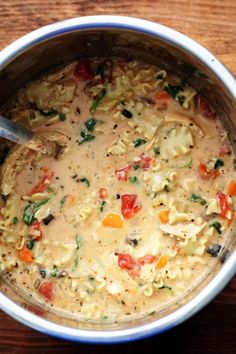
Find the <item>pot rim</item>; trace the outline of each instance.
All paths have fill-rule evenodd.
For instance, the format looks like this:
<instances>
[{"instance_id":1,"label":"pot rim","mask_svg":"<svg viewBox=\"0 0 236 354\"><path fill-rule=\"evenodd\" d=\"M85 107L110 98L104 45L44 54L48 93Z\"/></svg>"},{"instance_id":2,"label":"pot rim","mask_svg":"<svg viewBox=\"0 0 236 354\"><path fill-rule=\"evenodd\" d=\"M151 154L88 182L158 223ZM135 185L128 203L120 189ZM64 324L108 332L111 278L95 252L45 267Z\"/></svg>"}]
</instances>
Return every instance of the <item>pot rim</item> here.
<instances>
[{"instance_id":1,"label":"pot rim","mask_svg":"<svg viewBox=\"0 0 236 354\"><path fill-rule=\"evenodd\" d=\"M225 286L228 282L236 273L236 249L234 251L216 275L202 291L186 304L163 318L158 319L146 324L125 329L111 330L83 330L64 326L56 324L33 314L18 305L1 292L0 295L0 308L5 312L20 322L30 327L48 335L52 335L58 338L80 342L99 344L109 344L141 339L166 331L174 327L190 317L197 312L212 300ZM0 52L0 69L7 65L16 57L34 45L48 39L62 34L84 29L115 28L126 30L130 30L155 36L184 49L196 57L216 75L236 100L236 82L234 78L224 66L207 50L199 44L186 36L174 30L162 25L149 21L132 17L105 15L88 16L66 20L45 26L27 34L14 42Z\"/></svg>"}]
</instances>

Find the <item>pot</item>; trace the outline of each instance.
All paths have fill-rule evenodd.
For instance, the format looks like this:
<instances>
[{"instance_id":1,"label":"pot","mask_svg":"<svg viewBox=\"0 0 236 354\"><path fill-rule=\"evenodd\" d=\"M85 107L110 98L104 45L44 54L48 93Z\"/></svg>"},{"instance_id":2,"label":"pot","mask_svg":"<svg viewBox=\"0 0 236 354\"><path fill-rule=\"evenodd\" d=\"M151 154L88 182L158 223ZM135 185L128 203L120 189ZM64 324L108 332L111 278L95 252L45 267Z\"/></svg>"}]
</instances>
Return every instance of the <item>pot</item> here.
<instances>
[{"instance_id":1,"label":"pot","mask_svg":"<svg viewBox=\"0 0 236 354\"><path fill-rule=\"evenodd\" d=\"M134 18L114 16L92 16L72 19L46 26L24 36L9 46L0 53L0 106L4 105L13 94L28 81L34 79L56 67L64 65L76 59L88 57L125 57L138 59L161 67L170 71L195 88L203 95L208 97L209 102L213 106L229 134L229 138L233 142L236 129L236 120L233 119L236 111L236 81L223 65L210 53L204 48L189 38L167 27L147 21ZM225 246L225 259L223 265L219 259L214 268L207 276L202 283L176 305L170 307L152 317L148 316L140 320L121 323L107 324L74 321L59 315L42 310L14 290L11 286L1 279L0 292L0 308L14 318L28 326L46 334L69 340L91 343L115 343L135 340L163 332L177 325L197 312L214 298L224 287L236 272L236 239L232 233Z\"/></svg>"}]
</instances>

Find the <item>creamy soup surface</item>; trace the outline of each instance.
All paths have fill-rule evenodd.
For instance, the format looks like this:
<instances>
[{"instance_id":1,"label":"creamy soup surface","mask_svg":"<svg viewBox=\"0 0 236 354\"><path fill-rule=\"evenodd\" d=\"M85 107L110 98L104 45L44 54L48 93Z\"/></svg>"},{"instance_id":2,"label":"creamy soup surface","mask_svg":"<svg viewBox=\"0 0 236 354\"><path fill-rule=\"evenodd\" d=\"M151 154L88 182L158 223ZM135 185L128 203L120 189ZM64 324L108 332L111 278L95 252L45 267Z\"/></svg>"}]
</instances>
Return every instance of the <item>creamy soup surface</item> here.
<instances>
[{"instance_id":1,"label":"creamy soup surface","mask_svg":"<svg viewBox=\"0 0 236 354\"><path fill-rule=\"evenodd\" d=\"M26 297L55 311L60 311L71 318L104 322L121 321L152 314L177 301L204 279L216 261L216 257L224 255L224 243L233 225L234 213L234 197L236 193L236 177L233 164L233 157L227 136L209 103L193 89L162 69L139 62L122 59L104 60L81 60L27 85L19 91L7 113L10 118L33 129L38 135L37 146L38 152L25 147L13 147L2 166L1 192L5 201L1 208L0 269L8 278ZM58 142L57 146L45 154L42 149L50 142Z\"/></svg>"}]
</instances>

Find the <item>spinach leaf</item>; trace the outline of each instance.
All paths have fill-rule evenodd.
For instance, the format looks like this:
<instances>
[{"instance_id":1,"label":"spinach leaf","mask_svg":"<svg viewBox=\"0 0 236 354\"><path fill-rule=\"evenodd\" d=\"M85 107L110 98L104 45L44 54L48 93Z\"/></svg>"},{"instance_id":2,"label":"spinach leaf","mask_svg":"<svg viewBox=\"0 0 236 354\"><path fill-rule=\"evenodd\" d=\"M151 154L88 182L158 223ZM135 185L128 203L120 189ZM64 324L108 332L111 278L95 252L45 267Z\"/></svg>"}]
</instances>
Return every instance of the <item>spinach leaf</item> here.
<instances>
[{"instance_id":1,"label":"spinach leaf","mask_svg":"<svg viewBox=\"0 0 236 354\"><path fill-rule=\"evenodd\" d=\"M94 129L96 125L97 121L95 118L91 118L84 122L86 128L87 128L88 131L92 132Z\"/></svg>"},{"instance_id":2,"label":"spinach leaf","mask_svg":"<svg viewBox=\"0 0 236 354\"><path fill-rule=\"evenodd\" d=\"M205 199L204 199L200 196L197 195L193 193L191 196L191 200L195 202L199 202L201 205L206 205L206 203L207 203Z\"/></svg>"},{"instance_id":3,"label":"spinach leaf","mask_svg":"<svg viewBox=\"0 0 236 354\"><path fill-rule=\"evenodd\" d=\"M214 227L215 229L218 233L219 234L221 234L222 233L221 228L221 224L219 222L215 221L216 222L213 222L210 226Z\"/></svg>"},{"instance_id":4,"label":"spinach leaf","mask_svg":"<svg viewBox=\"0 0 236 354\"><path fill-rule=\"evenodd\" d=\"M222 160L218 159L217 159L214 165L214 169L217 169L223 166L224 166L224 162Z\"/></svg>"},{"instance_id":5,"label":"spinach leaf","mask_svg":"<svg viewBox=\"0 0 236 354\"><path fill-rule=\"evenodd\" d=\"M133 141L134 147L138 147L146 143L147 141L144 139L139 138Z\"/></svg>"},{"instance_id":6,"label":"spinach leaf","mask_svg":"<svg viewBox=\"0 0 236 354\"><path fill-rule=\"evenodd\" d=\"M32 223L35 219L34 215L41 206L45 204L50 200L48 199L35 203L31 203L27 205L24 209L23 216L23 221L28 225L32 224Z\"/></svg>"},{"instance_id":7,"label":"spinach leaf","mask_svg":"<svg viewBox=\"0 0 236 354\"><path fill-rule=\"evenodd\" d=\"M104 98L106 94L106 89L104 88L100 90L90 109L90 111L94 113L95 111L96 113L97 108L100 103Z\"/></svg>"}]
</instances>

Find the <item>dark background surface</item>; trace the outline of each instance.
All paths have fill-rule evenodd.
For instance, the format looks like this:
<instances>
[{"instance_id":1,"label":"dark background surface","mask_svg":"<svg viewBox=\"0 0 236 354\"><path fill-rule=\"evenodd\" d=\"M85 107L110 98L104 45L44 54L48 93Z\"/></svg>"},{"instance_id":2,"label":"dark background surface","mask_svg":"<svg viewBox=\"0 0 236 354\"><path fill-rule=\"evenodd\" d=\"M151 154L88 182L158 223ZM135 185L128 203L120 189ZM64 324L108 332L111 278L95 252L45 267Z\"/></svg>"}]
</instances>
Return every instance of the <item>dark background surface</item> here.
<instances>
[{"instance_id":1,"label":"dark background surface","mask_svg":"<svg viewBox=\"0 0 236 354\"><path fill-rule=\"evenodd\" d=\"M215 1L209 0L167 0L163 1L147 0L121 0L117 1L107 0L95 0L91 1L83 0L23 0L1 0L0 5L0 50L16 39L26 33L41 26L58 20L85 15L106 14L126 15L139 17L155 21L173 28L195 39L211 51L236 75L236 0ZM0 311L0 353L8 354L65 353L77 352L82 354L139 353L170 353L191 354L195 353L210 354L236 354L236 278L234 278L221 294L209 305L199 313L189 320L168 332L139 342L120 345L102 346L70 343L55 339L36 332L15 321Z\"/></svg>"}]
</instances>

